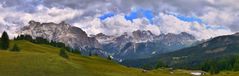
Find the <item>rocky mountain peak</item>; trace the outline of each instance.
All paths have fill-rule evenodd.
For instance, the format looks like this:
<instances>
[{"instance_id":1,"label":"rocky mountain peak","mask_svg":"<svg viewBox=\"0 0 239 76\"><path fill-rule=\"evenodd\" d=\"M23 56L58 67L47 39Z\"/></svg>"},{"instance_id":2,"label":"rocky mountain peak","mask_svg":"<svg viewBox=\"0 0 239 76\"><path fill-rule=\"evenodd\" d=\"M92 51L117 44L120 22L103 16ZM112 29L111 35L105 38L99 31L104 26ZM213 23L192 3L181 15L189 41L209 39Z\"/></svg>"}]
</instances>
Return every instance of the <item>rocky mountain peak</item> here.
<instances>
[{"instance_id":1,"label":"rocky mountain peak","mask_svg":"<svg viewBox=\"0 0 239 76\"><path fill-rule=\"evenodd\" d=\"M179 35L182 37L186 37L190 39L195 40L196 38L192 35L188 33L184 32L181 32Z\"/></svg>"},{"instance_id":2,"label":"rocky mountain peak","mask_svg":"<svg viewBox=\"0 0 239 76\"><path fill-rule=\"evenodd\" d=\"M97 39L101 44L106 44L112 42L112 40L116 37L112 36L106 35L102 33L98 33L100 34L92 35L90 36L93 37Z\"/></svg>"},{"instance_id":3,"label":"rocky mountain peak","mask_svg":"<svg viewBox=\"0 0 239 76\"><path fill-rule=\"evenodd\" d=\"M183 32L179 34L172 34L172 33L157 35L153 34L151 31L145 30L138 30L134 31L131 33L123 33L123 34L118 36L118 35L112 36L114 35L108 35L101 33L94 35L90 35L90 37L88 37L87 33L81 29L77 27L72 26L63 21L64 22L56 23L50 22L46 23L42 23L35 21L31 20L33 21L29 21L29 25L22 28L21 31L22 34L26 34L31 35L34 37L42 37L47 39L65 43L67 45L81 50L84 49L88 50L88 49L92 50L92 48L94 48L99 51L95 51L95 52L99 52L104 54L105 55L109 54L109 53L116 58L121 59L127 59L142 58L149 57L153 54L157 54L169 52L173 51L190 46L194 41L195 43L195 37L185 32Z\"/></svg>"},{"instance_id":4,"label":"rocky mountain peak","mask_svg":"<svg viewBox=\"0 0 239 76\"><path fill-rule=\"evenodd\" d=\"M145 42L153 40L154 36L155 36L152 32L148 30L149 31L142 30L138 30L133 32L132 33L134 41L135 42Z\"/></svg>"},{"instance_id":5,"label":"rocky mountain peak","mask_svg":"<svg viewBox=\"0 0 239 76\"><path fill-rule=\"evenodd\" d=\"M128 42L132 40L132 38L129 34L128 36L128 33L125 33L120 36L116 38L115 39L116 42Z\"/></svg>"},{"instance_id":6,"label":"rocky mountain peak","mask_svg":"<svg viewBox=\"0 0 239 76\"><path fill-rule=\"evenodd\" d=\"M77 27L71 26L68 24L64 22L59 23L59 24L51 22L47 23L42 23L31 20L30 22L29 20L29 25L22 28L21 31L22 34L26 34L30 35L34 37L41 37L45 38L49 40L53 40L55 41L62 42L74 48L80 49L95 48L101 48L101 46L98 41L94 38L92 37L88 37L86 33L81 29Z\"/></svg>"},{"instance_id":7,"label":"rocky mountain peak","mask_svg":"<svg viewBox=\"0 0 239 76\"><path fill-rule=\"evenodd\" d=\"M239 32L238 32L233 35L235 36L239 36Z\"/></svg>"},{"instance_id":8,"label":"rocky mountain peak","mask_svg":"<svg viewBox=\"0 0 239 76\"><path fill-rule=\"evenodd\" d=\"M137 30L130 33L123 33L122 35L118 36L111 36L100 33L96 35L93 36L104 46L103 49L113 54L115 58L125 59L129 58L131 59L136 58L140 58L149 57L153 54L158 54L163 53L170 52L187 47L191 45L196 41L195 37L192 35L185 32L183 32L179 34L168 33L168 34L155 35L149 31L145 30Z\"/></svg>"},{"instance_id":9,"label":"rocky mountain peak","mask_svg":"<svg viewBox=\"0 0 239 76\"><path fill-rule=\"evenodd\" d=\"M169 33L167 34L162 34L158 36L155 37L158 39L165 39L172 40L170 39L184 40L196 40L196 38L192 35L185 32L182 32L178 34Z\"/></svg>"},{"instance_id":10,"label":"rocky mountain peak","mask_svg":"<svg viewBox=\"0 0 239 76\"><path fill-rule=\"evenodd\" d=\"M33 20L32 20L28 22L28 24L33 26L34 25L40 25L42 23L38 22L37 22Z\"/></svg>"}]
</instances>

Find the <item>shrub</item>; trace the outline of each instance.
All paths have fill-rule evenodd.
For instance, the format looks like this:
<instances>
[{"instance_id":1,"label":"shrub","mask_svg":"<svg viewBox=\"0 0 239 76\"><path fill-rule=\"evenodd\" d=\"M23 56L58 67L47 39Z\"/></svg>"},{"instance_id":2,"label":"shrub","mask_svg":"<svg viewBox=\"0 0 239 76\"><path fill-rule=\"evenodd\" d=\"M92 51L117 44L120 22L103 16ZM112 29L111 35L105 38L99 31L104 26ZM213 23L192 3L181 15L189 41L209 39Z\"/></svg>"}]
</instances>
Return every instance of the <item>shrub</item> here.
<instances>
[{"instance_id":1,"label":"shrub","mask_svg":"<svg viewBox=\"0 0 239 76\"><path fill-rule=\"evenodd\" d=\"M67 54L65 49L60 49L60 51L59 55L64 58L68 59L69 57Z\"/></svg>"},{"instance_id":2,"label":"shrub","mask_svg":"<svg viewBox=\"0 0 239 76\"><path fill-rule=\"evenodd\" d=\"M20 50L20 49L17 44L14 44L13 48L9 51L19 52Z\"/></svg>"}]
</instances>

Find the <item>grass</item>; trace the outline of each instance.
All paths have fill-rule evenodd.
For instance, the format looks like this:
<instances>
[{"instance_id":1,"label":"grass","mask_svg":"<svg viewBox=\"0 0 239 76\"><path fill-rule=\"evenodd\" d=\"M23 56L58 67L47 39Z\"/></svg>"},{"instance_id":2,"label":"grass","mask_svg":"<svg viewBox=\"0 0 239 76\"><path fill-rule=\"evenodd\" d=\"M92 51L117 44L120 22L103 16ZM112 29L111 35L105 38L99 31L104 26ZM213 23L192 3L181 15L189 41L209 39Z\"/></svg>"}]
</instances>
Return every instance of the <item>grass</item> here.
<instances>
[{"instance_id":1,"label":"grass","mask_svg":"<svg viewBox=\"0 0 239 76\"><path fill-rule=\"evenodd\" d=\"M205 75L208 76L239 76L239 72L237 71L223 71L218 74L212 75Z\"/></svg>"},{"instance_id":2,"label":"grass","mask_svg":"<svg viewBox=\"0 0 239 76\"><path fill-rule=\"evenodd\" d=\"M21 48L21 52L13 52L6 50L0 50L0 76L191 76L187 71L181 70L177 70L172 74L166 69L162 69L154 70L146 72L142 72L142 69L132 68L123 66L116 63L112 61L110 61L106 59L94 56L89 57L85 56L81 56L76 54L68 53L69 57L69 59L65 59L59 56L59 48L56 48L48 45L44 45L34 44L30 42L20 40L22 41L11 41L11 48L15 42Z\"/></svg>"}]
</instances>

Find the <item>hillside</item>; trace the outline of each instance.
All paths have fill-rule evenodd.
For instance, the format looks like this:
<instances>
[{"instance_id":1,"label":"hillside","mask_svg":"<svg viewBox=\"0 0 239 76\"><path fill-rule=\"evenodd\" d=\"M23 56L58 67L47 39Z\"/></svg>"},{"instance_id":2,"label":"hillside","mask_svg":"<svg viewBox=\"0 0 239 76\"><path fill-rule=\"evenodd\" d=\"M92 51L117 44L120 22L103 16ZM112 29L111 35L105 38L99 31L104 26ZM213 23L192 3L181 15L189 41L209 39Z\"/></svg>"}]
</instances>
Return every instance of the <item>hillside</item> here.
<instances>
[{"instance_id":1,"label":"hillside","mask_svg":"<svg viewBox=\"0 0 239 76\"><path fill-rule=\"evenodd\" d=\"M176 70L172 75L168 70L164 69L161 69L144 72L141 72L144 70L140 69L132 68L122 66L112 61L98 57L94 56L89 57L77 55L77 54L68 53L69 55L69 59L65 59L59 56L59 53L58 55L60 49L48 45L44 45L34 44L30 42L21 40L17 41L11 41L11 47L16 42L21 49L21 51L19 52L13 52L4 50L0 50L0 72L1 76L54 76L183 76L190 76L189 72L181 70Z\"/></svg>"},{"instance_id":2,"label":"hillside","mask_svg":"<svg viewBox=\"0 0 239 76\"><path fill-rule=\"evenodd\" d=\"M237 68L238 63L239 47L239 35L237 32L236 34L230 35L221 36L210 39L207 41L198 45L183 49L173 52L165 54L163 54L153 57L147 59L131 60L124 61L122 64L130 66L139 67L153 68L154 67L157 65L158 61L160 61L167 65L167 66L175 68L188 69L195 69L200 70L209 71L208 66L204 66L208 64L211 69L217 69L214 71L220 71L229 70L238 71ZM206 69L204 68L207 67ZM216 68L211 68L214 67Z\"/></svg>"},{"instance_id":3,"label":"hillside","mask_svg":"<svg viewBox=\"0 0 239 76\"><path fill-rule=\"evenodd\" d=\"M239 55L239 35L237 34L232 34L234 35L229 35L221 36L208 40L208 41L193 47L187 48L170 53L159 56L160 60L164 61L170 65L170 66L181 67L181 68L186 67L188 68L193 67L192 69L197 69L196 65L197 66L208 60L220 60L226 57L231 57Z\"/></svg>"},{"instance_id":4,"label":"hillside","mask_svg":"<svg viewBox=\"0 0 239 76\"><path fill-rule=\"evenodd\" d=\"M81 50L82 54L87 54L88 56L89 50L94 53L101 54L99 55L105 56L112 55L115 61L116 60L121 61L126 59L130 59L147 58L152 56L153 55L170 52L187 47L191 46L193 43L197 41L195 37L192 35L188 33L184 32L177 34L172 34L174 33L156 35L151 32L152 31L146 30L138 30L128 33L126 33L118 35L109 35L102 33L100 33L96 35L87 34L82 28L76 27L73 26L63 21L61 23L47 22L39 22L33 20L29 21L28 25L23 27L18 33L20 33L24 35L29 35L33 37L33 38L37 37L41 37L48 40L52 40L54 41L61 42L74 49L76 49Z\"/></svg>"}]
</instances>

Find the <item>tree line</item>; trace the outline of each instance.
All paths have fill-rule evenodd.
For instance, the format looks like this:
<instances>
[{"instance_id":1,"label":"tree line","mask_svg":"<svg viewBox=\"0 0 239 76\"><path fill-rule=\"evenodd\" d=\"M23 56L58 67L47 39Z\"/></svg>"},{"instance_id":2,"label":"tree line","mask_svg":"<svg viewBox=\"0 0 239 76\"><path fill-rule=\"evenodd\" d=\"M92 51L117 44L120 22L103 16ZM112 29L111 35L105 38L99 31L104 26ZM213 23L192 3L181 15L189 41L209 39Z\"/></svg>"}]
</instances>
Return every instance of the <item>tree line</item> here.
<instances>
[{"instance_id":1,"label":"tree line","mask_svg":"<svg viewBox=\"0 0 239 76\"><path fill-rule=\"evenodd\" d=\"M10 40L8 35L6 31L5 30L2 34L1 38L0 39L0 49L3 50L8 50L10 47ZM20 49L17 44L14 44L12 48L9 50L12 51L19 52L20 50Z\"/></svg>"},{"instance_id":2,"label":"tree line","mask_svg":"<svg viewBox=\"0 0 239 76\"><path fill-rule=\"evenodd\" d=\"M212 74L217 74L221 72L222 71L239 71L239 56L236 55L236 56L225 57L219 60L214 60L216 59L212 60L206 60L206 61L202 63L201 68L201 70L208 72Z\"/></svg>"},{"instance_id":3,"label":"tree line","mask_svg":"<svg viewBox=\"0 0 239 76\"><path fill-rule=\"evenodd\" d=\"M63 58L68 58L68 56L63 55L67 53L66 52L76 53L77 54L81 54L80 50L69 47L71 46L66 46L64 43L51 40L46 39L42 37L37 37L33 39L34 38L30 35L20 35L15 38L13 39L16 40L26 40L36 44L45 44L60 48L61 48L60 52L60 56L65 57ZM89 56L98 56L98 54L96 53L92 54L91 50L89 53ZM110 55L106 58L109 60L112 60L112 57Z\"/></svg>"},{"instance_id":4,"label":"tree line","mask_svg":"<svg viewBox=\"0 0 239 76\"><path fill-rule=\"evenodd\" d=\"M41 37L37 37L34 39L33 40L32 36L28 35L20 35L14 38L15 41L20 40L24 40L29 41L36 44L45 44L60 48L61 48L59 54L61 56L65 58L68 58L67 52L78 53L76 54L81 54L79 50L75 49L72 48L67 46L63 43L54 41L50 41L46 39ZM11 49L10 46L10 40L7 32L5 30L2 34L2 35L0 39L0 49L3 50L8 50L18 52L21 50L19 46L15 43L14 44Z\"/></svg>"},{"instance_id":5,"label":"tree line","mask_svg":"<svg viewBox=\"0 0 239 76\"><path fill-rule=\"evenodd\" d=\"M55 47L64 49L69 52L80 54L82 53L77 49L74 49L70 47L65 45L64 43L51 40L46 39L42 37L37 37L33 39L34 38L30 35L20 35L16 37L15 36L14 40L26 40L36 44L43 44L50 45Z\"/></svg>"},{"instance_id":6,"label":"tree line","mask_svg":"<svg viewBox=\"0 0 239 76\"><path fill-rule=\"evenodd\" d=\"M18 35L16 38L15 36L13 40L15 41L20 40L24 40L29 41L36 44L44 44L53 46L58 48L62 48L59 51L59 55L65 58L69 58L69 55L68 57L67 52L75 53L77 54L81 54L81 52L77 49L71 48L70 46L66 46L64 43L55 41L53 40L49 40L42 37L38 37L34 38L30 35ZM10 44L10 40L8 35L6 31L5 30L2 34L1 38L0 39L0 49L3 50L9 50ZM18 52L22 49L16 44L14 44L10 50L10 51L14 51ZM109 56L106 58L110 60L113 58L110 56ZM92 56L90 51L89 57L90 56ZM94 56L99 56L96 54L94 54Z\"/></svg>"},{"instance_id":7,"label":"tree line","mask_svg":"<svg viewBox=\"0 0 239 76\"><path fill-rule=\"evenodd\" d=\"M59 48L61 48L59 54L61 56L64 58L65 58L69 59L68 58L67 52L76 53L77 54L81 54L81 53L78 49L74 49L70 47L65 45L64 43L51 40L46 39L42 37L38 37L34 38L30 35L20 35L16 37L15 36L14 40L26 40L36 44L44 44L53 46Z\"/></svg>"}]
</instances>

